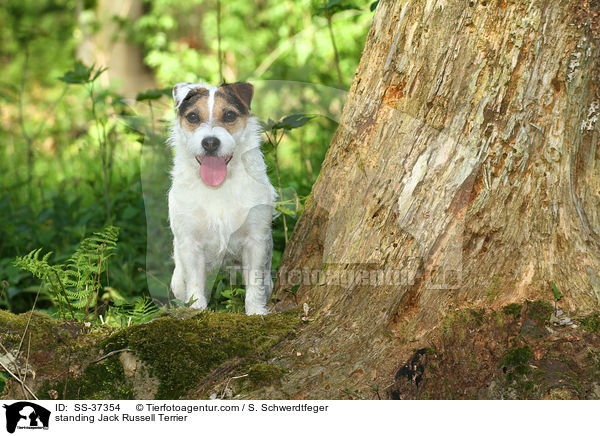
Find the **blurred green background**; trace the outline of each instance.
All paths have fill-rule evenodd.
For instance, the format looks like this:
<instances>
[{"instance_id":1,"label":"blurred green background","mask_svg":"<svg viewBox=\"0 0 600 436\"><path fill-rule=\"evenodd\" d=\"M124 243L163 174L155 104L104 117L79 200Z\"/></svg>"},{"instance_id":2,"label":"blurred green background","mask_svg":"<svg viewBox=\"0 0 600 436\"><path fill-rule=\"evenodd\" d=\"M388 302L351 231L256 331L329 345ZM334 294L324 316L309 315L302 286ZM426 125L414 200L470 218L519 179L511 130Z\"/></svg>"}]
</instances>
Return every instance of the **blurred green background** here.
<instances>
[{"instance_id":1,"label":"blurred green background","mask_svg":"<svg viewBox=\"0 0 600 436\"><path fill-rule=\"evenodd\" d=\"M168 229L160 208L167 205L164 187L171 152L164 143L173 114L169 90L175 82L203 80L213 84L246 80L257 83L258 118L276 120L294 113L324 114L286 132L277 148L281 185L275 176L272 144L263 146L273 184L284 193L280 209L285 211L274 221L274 269L278 266L285 245L284 216L289 234L301 210L302 199L309 193L332 135L336 128L335 116L342 109L344 92L351 84L373 16L376 1L357 1L191 0L185 2L170 0L3 0L0 13L0 171L0 308L19 313L31 309L37 296L36 309L53 314L58 310L49 285L14 265L15 258L42 247L42 253L52 252L49 263L65 264L84 238L112 224L120 229L118 242L106 269L97 279L102 289L94 305L105 309L114 304L133 303L140 297L149 297L147 250L158 250L168 264L170 249L159 240L149 241L144 199L158 204L155 224L163 232ZM221 283L214 310L242 310L235 304L236 290ZM144 156L162 156L148 164L149 171L143 175Z\"/></svg>"}]
</instances>

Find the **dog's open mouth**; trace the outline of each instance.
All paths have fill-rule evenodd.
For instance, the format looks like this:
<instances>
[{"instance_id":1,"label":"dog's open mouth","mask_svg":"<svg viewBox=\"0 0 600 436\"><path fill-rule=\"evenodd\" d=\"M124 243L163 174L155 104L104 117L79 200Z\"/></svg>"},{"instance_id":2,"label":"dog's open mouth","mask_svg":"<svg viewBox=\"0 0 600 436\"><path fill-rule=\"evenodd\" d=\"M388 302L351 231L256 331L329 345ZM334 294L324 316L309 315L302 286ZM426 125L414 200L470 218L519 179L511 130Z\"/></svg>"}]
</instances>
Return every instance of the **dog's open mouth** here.
<instances>
[{"instance_id":1,"label":"dog's open mouth","mask_svg":"<svg viewBox=\"0 0 600 436\"><path fill-rule=\"evenodd\" d=\"M206 185L214 187L220 186L224 181L227 175L227 166L233 156L220 157L218 156L196 156L196 160L200 165L200 176Z\"/></svg>"}]
</instances>

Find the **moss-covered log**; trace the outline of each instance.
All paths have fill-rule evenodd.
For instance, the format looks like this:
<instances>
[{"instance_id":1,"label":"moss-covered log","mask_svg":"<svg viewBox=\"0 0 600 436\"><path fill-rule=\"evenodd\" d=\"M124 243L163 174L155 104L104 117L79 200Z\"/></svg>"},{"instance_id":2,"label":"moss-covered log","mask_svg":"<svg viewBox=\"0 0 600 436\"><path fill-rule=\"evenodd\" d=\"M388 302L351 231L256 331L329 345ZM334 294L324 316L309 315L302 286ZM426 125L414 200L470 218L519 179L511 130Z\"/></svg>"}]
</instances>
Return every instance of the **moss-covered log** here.
<instances>
[{"instance_id":1,"label":"moss-covered log","mask_svg":"<svg viewBox=\"0 0 600 436\"><path fill-rule=\"evenodd\" d=\"M36 313L29 320L29 314L16 315L0 311L0 341L8 353L2 353L2 363L17 376L21 377L40 399L106 399L111 398L134 399L151 399L208 398L212 394L232 396L232 389L218 388L219 384L239 376L251 388L274 382L285 373L284 369L271 363L276 344L296 334L302 322L297 312L290 312L263 317L216 313L182 309L170 312L148 323L122 328L88 327L80 323L55 321L47 316ZM3 393L6 398L26 398L29 394L14 380L9 380ZM243 395L243 389L237 389L236 395Z\"/></svg>"}]
</instances>

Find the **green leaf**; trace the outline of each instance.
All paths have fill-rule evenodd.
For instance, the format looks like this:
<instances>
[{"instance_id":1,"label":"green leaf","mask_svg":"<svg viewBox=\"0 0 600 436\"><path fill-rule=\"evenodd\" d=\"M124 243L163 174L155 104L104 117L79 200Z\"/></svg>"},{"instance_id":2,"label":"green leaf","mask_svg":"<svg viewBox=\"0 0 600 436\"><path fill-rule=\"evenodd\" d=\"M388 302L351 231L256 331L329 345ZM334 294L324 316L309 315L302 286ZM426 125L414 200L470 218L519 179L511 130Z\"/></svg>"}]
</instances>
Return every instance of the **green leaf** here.
<instances>
[{"instance_id":1,"label":"green leaf","mask_svg":"<svg viewBox=\"0 0 600 436\"><path fill-rule=\"evenodd\" d=\"M373 12L377 7L379 3L379 0L377 0L372 3L371 3L370 7L370 11Z\"/></svg>"},{"instance_id":2,"label":"green leaf","mask_svg":"<svg viewBox=\"0 0 600 436\"><path fill-rule=\"evenodd\" d=\"M163 96L171 96L171 88L163 88L161 89L151 89L138 93L136 97L136 101L156 100L161 98Z\"/></svg>"},{"instance_id":3,"label":"green leaf","mask_svg":"<svg viewBox=\"0 0 600 436\"><path fill-rule=\"evenodd\" d=\"M267 123L263 123L264 130L275 132L273 131L282 130L287 131L295 129L301 127L316 116L302 114L294 114L285 117L278 121L274 121L269 118Z\"/></svg>"},{"instance_id":4,"label":"green leaf","mask_svg":"<svg viewBox=\"0 0 600 436\"><path fill-rule=\"evenodd\" d=\"M288 216L296 217L296 215L297 215L295 211L282 205L276 205L276 210L281 213Z\"/></svg>"},{"instance_id":5,"label":"green leaf","mask_svg":"<svg viewBox=\"0 0 600 436\"><path fill-rule=\"evenodd\" d=\"M297 114L286 117L282 120L283 128L289 130L301 127L314 117L311 116L305 116L302 114Z\"/></svg>"},{"instance_id":6,"label":"green leaf","mask_svg":"<svg viewBox=\"0 0 600 436\"><path fill-rule=\"evenodd\" d=\"M151 299L142 297L138 297L135 301L134 306L128 314L132 319L133 323L146 322L154 318L158 315L158 309L154 303Z\"/></svg>"},{"instance_id":7,"label":"green leaf","mask_svg":"<svg viewBox=\"0 0 600 436\"><path fill-rule=\"evenodd\" d=\"M342 0L330 0L326 5L316 8L316 15L324 15L330 17L339 12L346 10L360 10L360 8L350 2L346 2Z\"/></svg>"},{"instance_id":8,"label":"green leaf","mask_svg":"<svg viewBox=\"0 0 600 436\"><path fill-rule=\"evenodd\" d=\"M97 70L95 70L95 64L90 67L88 67L80 61L76 61L73 66L73 70L67 71L59 80L69 84L84 84L92 82L96 80L107 68L100 68Z\"/></svg>"},{"instance_id":9,"label":"green leaf","mask_svg":"<svg viewBox=\"0 0 600 436\"><path fill-rule=\"evenodd\" d=\"M104 67L106 68L99 69L96 71L90 81L91 82L95 81L100 75L108 69L108 68ZM92 65L92 71L94 67L94 65Z\"/></svg>"},{"instance_id":10,"label":"green leaf","mask_svg":"<svg viewBox=\"0 0 600 436\"><path fill-rule=\"evenodd\" d=\"M303 209L303 204L304 198L295 197L297 198L286 199L285 192L282 197L283 199L275 203L275 207L276 211L289 216L296 217L302 213Z\"/></svg>"},{"instance_id":11,"label":"green leaf","mask_svg":"<svg viewBox=\"0 0 600 436\"><path fill-rule=\"evenodd\" d=\"M170 302L173 308L177 308L186 307L186 303L181 300L177 299L178 298L174 298L170 300Z\"/></svg>"},{"instance_id":12,"label":"green leaf","mask_svg":"<svg viewBox=\"0 0 600 436\"><path fill-rule=\"evenodd\" d=\"M198 299L195 297L193 295L187 303L185 303L185 307L191 307Z\"/></svg>"},{"instance_id":13,"label":"green leaf","mask_svg":"<svg viewBox=\"0 0 600 436\"><path fill-rule=\"evenodd\" d=\"M339 5L341 2L341 0L330 0L324 7L325 9L329 9L334 7L335 6Z\"/></svg>"},{"instance_id":14,"label":"green leaf","mask_svg":"<svg viewBox=\"0 0 600 436\"><path fill-rule=\"evenodd\" d=\"M558 302L563 296L559 291L556 284L554 283L553 282L552 286L554 297Z\"/></svg>"}]
</instances>

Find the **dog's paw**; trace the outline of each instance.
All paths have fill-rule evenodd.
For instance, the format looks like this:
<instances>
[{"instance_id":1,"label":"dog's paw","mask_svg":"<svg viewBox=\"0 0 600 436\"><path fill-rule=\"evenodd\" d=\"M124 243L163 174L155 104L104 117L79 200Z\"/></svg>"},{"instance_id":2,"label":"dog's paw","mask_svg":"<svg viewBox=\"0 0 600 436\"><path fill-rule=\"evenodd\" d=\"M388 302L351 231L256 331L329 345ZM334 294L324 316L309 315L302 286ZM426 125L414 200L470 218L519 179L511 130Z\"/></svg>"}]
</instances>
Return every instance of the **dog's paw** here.
<instances>
[{"instance_id":1,"label":"dog's paw","mask_svg":"<svg viewBox=\"0 0 600 436\"><path fill-rule=\"evenodd\" d=\"M176 268L173 274L171 282L171 291L176 298L182 301L185 301L187 293L185 283L180 269Z\"/></svg>"},{"instance_id":2,"label":"dog's paw","mask_svg":"<svg viewBox=\"0 0 600 436\"><path fill-rule=\"evenodd\" d=\"M268 298L266 297L264 289L259 288L261 287L248 286L246 290L245 307L245 311L247 315L265 315L269 313L267 308L267 304Z\"/></svg>"},{"instance_id":3,"label":"dog's paw","mask_svg":"<svg viewBox=\"0 0 600 436\"><path fill-rule=\"evenodd\" d=\"M247 306L246 309L246 315L266 315L269 313L268 309L264 306L260 306L256 305L258 306Z\"/></svg>"}]
</instances>

